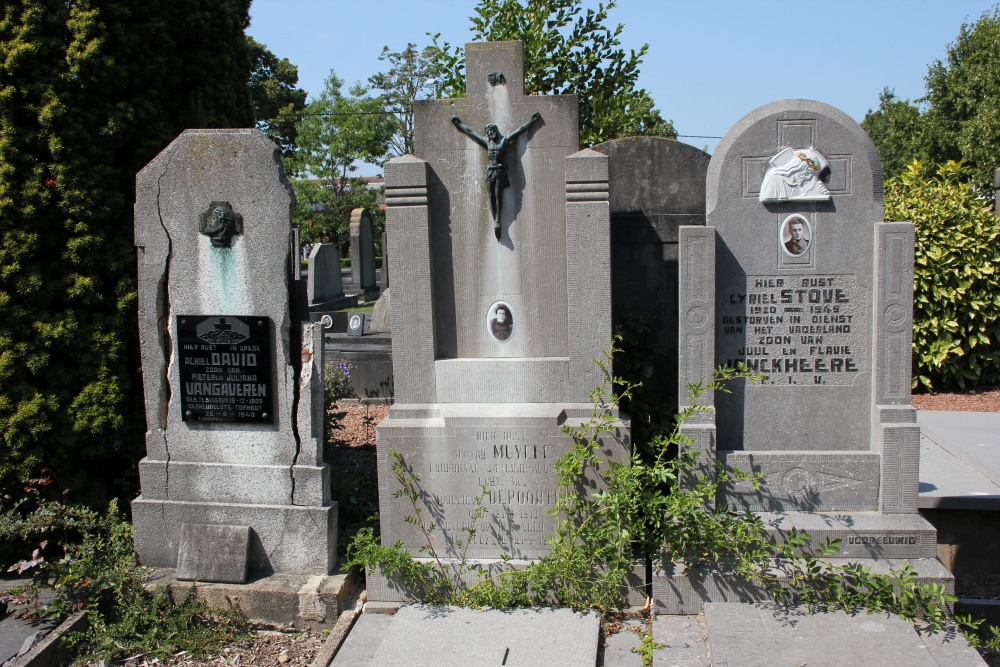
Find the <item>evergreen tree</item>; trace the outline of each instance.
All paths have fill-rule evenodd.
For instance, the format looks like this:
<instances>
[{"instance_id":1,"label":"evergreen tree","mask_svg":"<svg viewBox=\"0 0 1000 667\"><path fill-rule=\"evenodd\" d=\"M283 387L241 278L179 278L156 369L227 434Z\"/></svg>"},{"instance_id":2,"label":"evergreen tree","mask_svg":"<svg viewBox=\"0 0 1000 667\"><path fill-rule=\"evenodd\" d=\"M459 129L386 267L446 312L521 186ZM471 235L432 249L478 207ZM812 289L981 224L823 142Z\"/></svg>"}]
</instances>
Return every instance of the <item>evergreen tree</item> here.
<instances>
[{"instance_id":1,"label":"evergreen tree","mask_svg":"<svg viewBox=\"0 0 1000 667\"><path fill-rule=\"evenodd\" d=\"M306 103L307 92L297 87L299 69L287 59L279 58L264 45L248 36L247 41L252 61L252 69L249 83L257 127L281 148L284 157L290 157L294 154L297 126Z\"/></svg>"},{"instance_id":2,"label":"evergreen tree","mask_svg":"<svg viewBox=\"0 0 1000 667\"><path fill-rule=\"evenodd\" d=\"M187 127L250 127L254 121L247 84L251 64L243 31L248 25L249 0L171 0L148 3L113 0L7 0L0 9L0 488L6 488L48 469L59 487L71 489L79 498L97 503L113 493L132 494L133 488L114 489L111 479L129 469L129 460L142 455L145 420L140 390L135 303L135 256L132 215L136 172Z\"/></svg>"}]
</instances>

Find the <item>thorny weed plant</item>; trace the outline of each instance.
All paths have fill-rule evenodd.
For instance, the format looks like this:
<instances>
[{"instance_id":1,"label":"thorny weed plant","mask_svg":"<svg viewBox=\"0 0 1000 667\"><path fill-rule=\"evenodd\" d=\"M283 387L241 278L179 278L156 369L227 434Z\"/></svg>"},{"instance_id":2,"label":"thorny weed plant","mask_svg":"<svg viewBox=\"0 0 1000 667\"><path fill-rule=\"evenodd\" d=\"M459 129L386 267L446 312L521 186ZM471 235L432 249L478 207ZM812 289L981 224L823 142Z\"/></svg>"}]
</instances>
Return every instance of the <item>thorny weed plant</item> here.
<instances>
[{"instance_id":1,"label":"thorny weed plant","mask_svg":"<svg viewBox=\"0 0 1000 667\"><path fill-rule=\"evenodd\" d=\"M618 435L617 405L640 386L612 375L611 363L617 346L596 361L603 381L589 394L593 407L589 420L563 427L573 440L572 448L557 461L558 499L550 513L558 517L547 555L516 568L507 557L498 572L486 572L479 564L466 562L467 547L476 537L477 521L488 513L484 505L488 486L476 497L472 517L455 543L456 550L445 557L434 545L437 526L426 517L426 498L417 477L397 451L391 452L393 475L400 487L395 497L407 499L413 512L404 518L423 535L422 560L416 560L402 542L383 547L371 529L358 534L348 551L349 561L380 570L383 575L397 579L409 594L422 601L478 607L560 606L614 613L627 606L628 591L625 582L637 563L647 558L670 567L697 568L735 576L786 606L801 605L812 611L834 610L890 612L908 619L924 618L932 631L940 630L954 597L946 594L944 586L919 582L913 568L907 564L880 575L857 563L835 564L825 559L839 552L840 540L828 540L817 547L808 533L793 530L777 543L769 539L762 519L748 510L740 512L716 504L719 486L742 481L760 489L764 476L699 461L700 453L683 427L697 416L714 410L698 402L708 391L728 392L731 382L760 382L765 379L740 363L736 368L718 367L706 381L687 386L688 397L668 434L654 435L646 447L634 447L627 462L610 459L608 443Z\"/></svg>"}]
</instances>

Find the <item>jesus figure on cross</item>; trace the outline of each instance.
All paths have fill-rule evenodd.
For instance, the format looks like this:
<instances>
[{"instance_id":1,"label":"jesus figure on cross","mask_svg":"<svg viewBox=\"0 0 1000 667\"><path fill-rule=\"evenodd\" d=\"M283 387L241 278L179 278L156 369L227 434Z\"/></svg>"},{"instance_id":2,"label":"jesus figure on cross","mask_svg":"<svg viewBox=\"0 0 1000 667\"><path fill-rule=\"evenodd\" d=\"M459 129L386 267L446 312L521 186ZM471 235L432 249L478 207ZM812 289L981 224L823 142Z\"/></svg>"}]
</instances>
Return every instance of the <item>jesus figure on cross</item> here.
<instances>
[{"instance_id":1,"label":"jesus figure on cross","mask_svg":"<svg viewBox=\"0 0 1000 667\"><path fill-rule=\"evenodd\" d=\"M457 116L452 117L453 124L461 131L487 150L488 162L485 173L485 177L489 198L490 208L494 223L494 231L498 242L501 237L501 213L503 192L510 185L504 160L505 151L512 140L529 129L535 123L541 120L541 115L536 111L529 120L506 136L501 135L497 125L492 123L485 127L486 136L482 136L463 123Z\"/></svg>"}]
</instances>

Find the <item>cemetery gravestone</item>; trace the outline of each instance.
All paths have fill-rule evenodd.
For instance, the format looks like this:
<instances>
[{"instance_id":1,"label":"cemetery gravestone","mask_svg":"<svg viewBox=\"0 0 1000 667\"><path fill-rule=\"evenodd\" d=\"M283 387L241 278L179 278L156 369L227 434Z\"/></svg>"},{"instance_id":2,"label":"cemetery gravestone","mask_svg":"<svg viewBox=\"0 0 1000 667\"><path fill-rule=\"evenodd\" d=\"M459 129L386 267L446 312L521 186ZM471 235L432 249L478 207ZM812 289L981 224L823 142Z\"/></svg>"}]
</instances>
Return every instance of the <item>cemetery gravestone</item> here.
<instances>
[{"instance_id":1,"label":"cemetery gravestone","mask_svg":"<svg viewBox=\"0 0 1000 667\"><path fill-rule=\"evenodd\" d=\"M389 277L387 255L388 250L386 234L384 231L381 237L382 260L379 273L379 283L380 291L383 293L387 291L389 287Z\"/></svg>"},{"instance_id":2,"label":"cemetery gravestone","mask_svg":"<svg viewBox=\"0 0 1000 667\"><path fill-rule=\"evenodd\" d=\"M351 212L350 233L351 280L355 289L367 292L377 289L375 259L374 232L370 213L366 209L358 208Z\"/></svg>"},{"instance_id":3,"label":"cemetery gravestone","mask_svg":"<svg viewBox=\"0 0 1000 667\"><path fill-rule=\"evenodd\" d=\"M321 244L314 244L309 255L307 274L307 292L309 308L315 310L325 310L344 297L341 272L340 255L335 244Z\"/></svg>"},{"instance_id":4,"label":"cemetery gravestone","mask_svg":"<svg viewBox=\"0 0 1000 667\"><path fill-rule=\"evenodd\" d=\"M710 377L714 365L743 363L768 377L764 384L735 383L730 394L705 394L701 401L716 408L684 428L704 454L704 471L711 472L715 458L728 467L764 473L767 482L757 491L748 482L721 486L717 502L761 513L777 536L793 528L808 530L819 543L826 535L844 540L840 557L854 559L909 559L923 576L945 580L950 578L935 559L935 531L917 515L919 432L910 399L911 329L914 237L912 223L883 223L881 166L871 141L851 118L831 106L806 100L784 100L753 111L726 134L710 161L707 183L707 227L680 228L680 389ZM671 611L696 609L706 594L664 577L654 593L658 605Z\"/></svg>"},{"instance_id":5,"label":"cemetery gravestone","mask_svg":"<svg viewBox=\"0 0 1000 667\"><path fill-rule=\"evenodd\" d=\"M663 366L655 368L643 380L647 386L664 378L663 385L655 387L663 393L663 405L677 406L674 378L676 373L678 292L677 272L679 227L683 225L705 225L705 182L710 155L682 142L655 137L628 137L595 145L594 149L609 156L612 263L612 314L614 323L627 328L635 317L646 317L650 331L648 335L657 347Z\"/></svg>"},{"instance_id":6,"label":"cemetery gravestone","mask_svg":"<svg viewBox=\"0 0 1000 667\"><path fill-rule=\"evenodd\" d=\"M256 130L190 130L183 133L138 174L134 225L139 267L139 324L147 421L146 456L140 463L141 495L132 502L136 548L141 563L152 567L177 567L201 577L197 550L247 530L249 572L254 576L274 573L327 575L335 565L337 506L329 498L329 471L322 459L323 400L322 373L322 333L319 325L303 325L300 340L289 310L290 268L297 266L291 254L291 192L275 146ZM238 546L231 548L232 561L215 569L231 571L241 557Z\"/></svg>"},{"instance_id":7,"label":"cemetery gravestone","mask_svg":"<svg viewBox=\"0 0 1000 667\"><path fill-rule=\"evenodd\" d=\"M601 381L593 361L611 345L607 157L590 150L578 151L578 115L576 97L523 95L523 49L519 42L467 44L468 99L418 101L415 108L415 154L391 160L385 167L388 240L394 283L391 304L395 403L377 429L382 541L387 545L399 540L415 552L425 545L419 529L404 520L414 512L405 499L392 496L400 486L390 470L393 450L419 478L419 489L437 530L431 535L438 552L453 558L482 488L488 515L481 520L467 554L473 559L495 562L497 558L530 559L546 554L555 519L546 513L554 504L558 487L553 464L573 444L561 426L580 422L592 412L587 393ZM369 600L399 602L405 593L379 576L368 577ZM615 437L606 439L606 450L619 460L628 454L628 422L618 422ZM505 146L491 157L478 141L458 128L455 118L476 133L486 126L486 139ZM540 118L512 140L509 136L537 114Z\"/></svg>"}]
</instances>

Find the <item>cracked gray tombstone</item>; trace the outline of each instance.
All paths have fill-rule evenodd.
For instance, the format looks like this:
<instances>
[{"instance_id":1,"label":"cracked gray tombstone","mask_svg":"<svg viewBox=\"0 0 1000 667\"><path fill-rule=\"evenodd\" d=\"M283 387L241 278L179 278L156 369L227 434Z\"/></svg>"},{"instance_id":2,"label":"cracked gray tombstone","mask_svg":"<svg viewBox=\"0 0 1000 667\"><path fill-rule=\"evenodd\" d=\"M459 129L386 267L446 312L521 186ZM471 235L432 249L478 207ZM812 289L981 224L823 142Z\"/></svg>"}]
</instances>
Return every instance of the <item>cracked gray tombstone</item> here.
<instances>
[{"instance_id":1,"label":"cracked gray tombstone","mask_svg":"<svg viewBox=\"0 0 1000 667\"><path fill-rule=\"evenodd\" d=\"M250 577L278 573L324 575L334 570L338 507L329 497L329 469L322 459L322 334L320 325L293 323L289 308L289 266L293 266L290 217L293 196L274 145L257 130L187 130L138 173L135 211L140 337L147 425L145 458L140 462L141 495L132 502L136 548L142 565L177 568L179 561L200 563L191 574L206 581L210 572L240 572L239 563L215 564L205 553L247 560ZM248 528L248 550L212 544L213 535L227 536Z\"/></svg>"}]
</instances>

